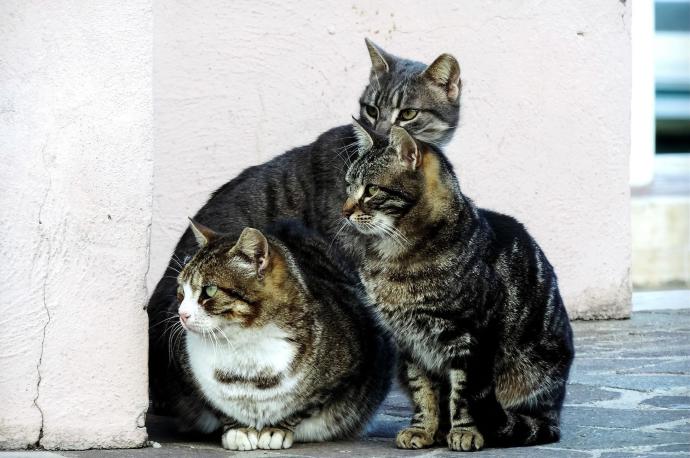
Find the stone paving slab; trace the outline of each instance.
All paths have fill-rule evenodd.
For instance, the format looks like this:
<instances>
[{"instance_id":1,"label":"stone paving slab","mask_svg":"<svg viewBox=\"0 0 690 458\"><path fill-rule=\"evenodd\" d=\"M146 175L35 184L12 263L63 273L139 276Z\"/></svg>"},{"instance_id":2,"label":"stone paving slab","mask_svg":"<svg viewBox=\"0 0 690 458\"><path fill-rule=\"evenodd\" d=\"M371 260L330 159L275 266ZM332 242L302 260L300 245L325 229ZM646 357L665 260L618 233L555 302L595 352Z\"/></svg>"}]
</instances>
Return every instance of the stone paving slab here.
<instances>
[{"instance_id":1,"label":"stone paving slab","mask_svg":"<svg viewBox=\"0 0 690 458\"><path fill-rule=\"evenodd\" d=\"M690 456L690 309L635 312L631 320L611 321L579 321L573 323L577 351L562 418L562 438L560 443L543 446L506 449L488 449L475 454L484 457L590 457L597 458ZM388 397L362 440L312 444L298 444L289 451L228 452L220 448L220 441L183 440L173 435L166 420L152 417L149 426L150 437L161 447L129 450L101 450L46 452L0 452L0 457L72 457L76 458L107 457L119 458L176 457L339 457L344 456L377 457L450 457L458 454L441 447L419 451L396 450L393 440L396 432L408 423L411 409L407 399L397 388Z\"/></svg>"}]
</instances>

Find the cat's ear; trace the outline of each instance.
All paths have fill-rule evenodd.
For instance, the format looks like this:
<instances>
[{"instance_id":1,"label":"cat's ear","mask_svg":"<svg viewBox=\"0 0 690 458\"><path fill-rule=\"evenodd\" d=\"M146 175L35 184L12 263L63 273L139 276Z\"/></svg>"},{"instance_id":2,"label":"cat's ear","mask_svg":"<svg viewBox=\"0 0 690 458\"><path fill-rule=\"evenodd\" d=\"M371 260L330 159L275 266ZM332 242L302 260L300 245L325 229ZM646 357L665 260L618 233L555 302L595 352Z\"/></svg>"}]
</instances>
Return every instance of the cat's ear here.
<instances>
[{"instance_id":1,"label":"cat's ear","mask_svg":"<svg viewBox=\"0 0 690 458\"><path fill-rule=\"evenodd\" d=\"M364 126L361 125L357 119L353 117L352 122L353 129L355 134L358 146L358 151L360 155L361 155L371 150L374 144L373 140L371 136Z\"/></svg>"},{"instance_id":2,"label":"cat's ear","mask_svg":"<svg viewBox=\"0 0 690 458\"><path fill-rule=\"evenodd\" d=\"M388 72L390 68L388 63L392 58L392 57L367 38L365 38L365 42L371 59L372 65L372 73L384 73Z\"/></svg>"},{"instance_id":3,"label":"cat's ear","mask_svg":"<svg viewBox=\"0 0 690 458\"><path fill-rule=\"evenodd\" d=\"M198 245L201 248L205 247L210 242L217 237L217 233L211 229L195 221L190 217L190 226L195 237Z\"/></svg>"},{"instance_id":4,"label":"cat's ear","mask_svg":"<svg viewBox=\"0 0 690 458\"><path fill-rule=\"evenodd\" d=\"M410 136L404 128L396 126L392 126L389 138L390 145L395 149L401 162L408 170L415 171L421 163L421 153L418 148L416 141Z\"/></svg>"},{"instance_id":5,"label":"cat's ear","mask_svg":"<svg viewBox=\"0 0 690 458\"><path fill-rule=\"evenodd\" d=\"M426 69L423 74L427 78L433 83L442 87L445 89L449 100L456 101L460 93L461 82L460 81L460 67L455 57L449 54L442 54L430 65Z\"/></svg>"},{"instance_id":6,"label":"cat's ear","mask_svg":"<svg viewBox=\"0 0 690 458\"><path fill-rule=\"evenodd\" d=\"M263 279L264 273L269 264L269 245L265 236L257 229L247 227L242 232L234 248L249 260L253 264L258 278Z\"/></svg>"}]
</instances>

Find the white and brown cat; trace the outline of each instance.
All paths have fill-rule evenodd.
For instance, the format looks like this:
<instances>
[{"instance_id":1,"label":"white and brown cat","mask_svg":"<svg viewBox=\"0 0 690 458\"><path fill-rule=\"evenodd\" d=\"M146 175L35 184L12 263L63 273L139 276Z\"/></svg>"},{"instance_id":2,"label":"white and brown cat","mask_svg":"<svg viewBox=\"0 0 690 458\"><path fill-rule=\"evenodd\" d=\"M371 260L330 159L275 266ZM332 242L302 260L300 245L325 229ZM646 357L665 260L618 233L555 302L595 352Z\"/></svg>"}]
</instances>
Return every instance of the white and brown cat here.
<instances>
[{"instance_id":1,"label":"white and brown cat","mask_svg":"<svg viewBox=\"0 0 690 458\"><path fill-rule=\"evenodd\" d=\"M191 223L200 249L178 275L179 323L185 329L184 346L186 372L209 407L206 411L194 413L211 428L222 428L222 444L226 449L241 450L289 448L294 442L321 441L354 436L361 431L387 393L394 359L391 344L380 330L377 320L364 305L361 286L353 268L335 255L322 238L293 222L281 222L264 232L246 227L239 237L222 236L199 224Z\"/></svg>"}]
</instances>

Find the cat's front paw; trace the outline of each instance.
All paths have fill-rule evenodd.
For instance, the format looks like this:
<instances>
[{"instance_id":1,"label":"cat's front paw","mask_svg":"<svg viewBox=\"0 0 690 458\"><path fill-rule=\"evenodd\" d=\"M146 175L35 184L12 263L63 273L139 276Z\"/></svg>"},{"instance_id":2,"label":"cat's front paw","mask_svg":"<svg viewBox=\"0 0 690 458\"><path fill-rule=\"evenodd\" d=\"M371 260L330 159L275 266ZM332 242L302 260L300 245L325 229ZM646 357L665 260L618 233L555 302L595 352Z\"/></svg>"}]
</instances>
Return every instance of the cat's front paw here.
<instances>
[{"instance_id":1,"label":"cat's front paw","mask_svg":"<svg viewBox=\"0 0 690 458\"><path fill-rule=\"evenodd\" d=\"M405 428L398 433L396 439L396 447L403 449L419 449L429 447L434 443L434 435L421 428Z\"/></svg>"},{"instance_id":2,"label":"cat's front paw","mask_svg":"<svg viewBox=\"0 0 690 458\"><path fill-rule=\"evenodd\" d=\"M238 428L234 429L229 429L222 434L222 447L229 450L248 451L257 449L258 439L258 431L253 428Z\"/></svg>"},{"instance_id":3,"label":"cat's front paw","mask_svg":"<svg viewBox=\"0 0 690 458\"><path fill-rule=\"evenodd\" d=\"M286 429L266 427L268 428L263 428L259 434L258 445L258 449L286 449L292 447L294 436L292 431Z\"/></svg>"},{"instance_id":4,"label":"cat's front paw","mask_svg":"<svg viewBox=\"0 0 690 458\"><path fill-rule=\"evenodd\" d=\"M482 449L484 445L484 439L481 433L474 427L469 427L465 428L452 428L447 437L448 448L455 451L477 451Z\"/></svg>"}]
</instances>

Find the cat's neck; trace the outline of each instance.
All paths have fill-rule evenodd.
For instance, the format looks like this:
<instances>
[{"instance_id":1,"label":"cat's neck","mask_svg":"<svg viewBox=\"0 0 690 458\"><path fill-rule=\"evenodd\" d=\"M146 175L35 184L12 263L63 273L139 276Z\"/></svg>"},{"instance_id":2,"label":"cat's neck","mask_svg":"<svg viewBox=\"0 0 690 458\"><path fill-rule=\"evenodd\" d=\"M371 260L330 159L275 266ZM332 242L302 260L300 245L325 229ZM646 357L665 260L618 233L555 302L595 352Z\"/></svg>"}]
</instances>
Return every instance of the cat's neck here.
<instances>
[{"instance_id":1,"label":"cat's neck","mask_svg":"<svg viewBox=\"0 0 690 458\"><path fill-rule=\"evenodd\" d=\"M265 360L264 353L270 353L276 348L281 346L285 347L285 354L290 353L290 358L285 358L289 363L295 355L293 342L295 337L292 332L284 327L271 323L263 326L253 326L249 327L235 326L227 327L222 330L215 330L211 333L200 334L189 332L186 336L186 347L190 357L196 359L200 358L208 364L222 368L232 363L237 364L238 359L244 362L249 366L258 364Z\"/></svg>"}]
</instances>

